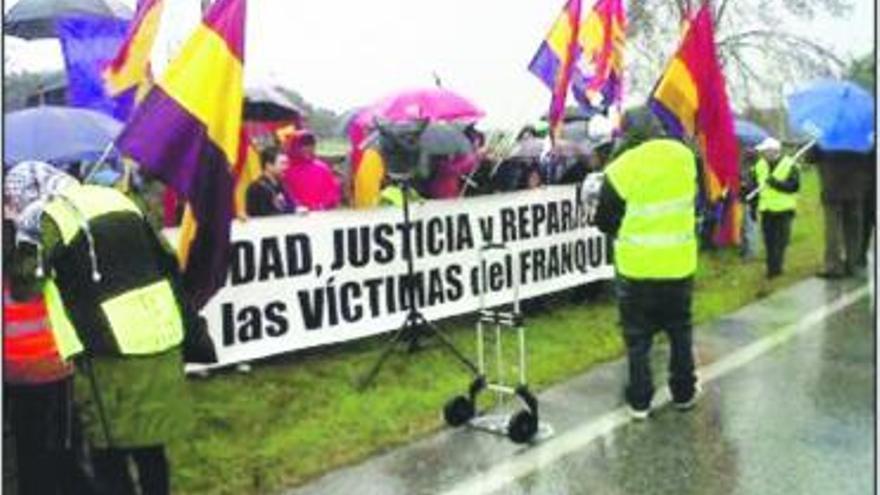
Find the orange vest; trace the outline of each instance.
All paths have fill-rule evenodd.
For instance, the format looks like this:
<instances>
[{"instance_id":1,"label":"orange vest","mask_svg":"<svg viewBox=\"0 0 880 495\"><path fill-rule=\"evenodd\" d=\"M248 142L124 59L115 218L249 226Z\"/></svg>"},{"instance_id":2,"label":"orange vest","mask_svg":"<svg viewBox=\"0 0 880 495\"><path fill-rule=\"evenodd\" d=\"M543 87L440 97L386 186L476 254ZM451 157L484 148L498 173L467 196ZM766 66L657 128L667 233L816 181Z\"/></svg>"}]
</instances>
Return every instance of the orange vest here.
<instances>
[{"instance_id":1,"label":"orange vest","mask_svg":"<svg viewBox=\"0 0 880 495\"><path fill-rule=\"evenodd\" d=\"M3 300L3 376L6 383L25 385L44 384L60 380L72 374L72 366L61 359L50 327L48 311L41 295L23 303L13 300L8 291L4 289Z\"/></svg>"}]
</instances>

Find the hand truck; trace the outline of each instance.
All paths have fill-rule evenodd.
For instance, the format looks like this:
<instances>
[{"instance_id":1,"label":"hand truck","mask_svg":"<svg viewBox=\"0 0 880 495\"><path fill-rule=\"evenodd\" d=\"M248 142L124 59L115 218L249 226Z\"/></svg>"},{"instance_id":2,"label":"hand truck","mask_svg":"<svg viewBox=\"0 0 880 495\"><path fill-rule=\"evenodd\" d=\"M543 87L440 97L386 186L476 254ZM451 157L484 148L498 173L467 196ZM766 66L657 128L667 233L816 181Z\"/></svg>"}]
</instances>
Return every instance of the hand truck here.
<instances>
[{"instance_id":1,"label":"hand truck","mask_svg":"<svg viewBox=\"0 0 880 495\"><path fill-rule=\"evenodd\" d=\"M538 401L528 388L526 376L526 347L524 319L520 310L519 291L520 276L518 258L515 253L503 244L489 243L479 249L478 256L480 283L479 306L476 325L476 342L478 374L470 384L467 395L458 395L447 402L443 410L444 419L448 425L455 427L467 424L476 429L506 436L515 443L525 443L534 440L539 433L541 438L552 435L552 427L539 421ZM507 254L506 264L513 287L513 301L508 305L501 305L491 308L486 307L485 295L489 287L487 276L487 267L484 256L489 251L501 251ZM515 329L518 341L518 382L516 386L506 385L502 343L502 331ZM513 413L488 415L476 410L477 396L485 390L495 391L498 405L505 405L507 398L516 397L522 407ZM490 325L494 330L496 375L494 381L488 380L485 334L484 325Z\"/></svg>"}]
</instances>

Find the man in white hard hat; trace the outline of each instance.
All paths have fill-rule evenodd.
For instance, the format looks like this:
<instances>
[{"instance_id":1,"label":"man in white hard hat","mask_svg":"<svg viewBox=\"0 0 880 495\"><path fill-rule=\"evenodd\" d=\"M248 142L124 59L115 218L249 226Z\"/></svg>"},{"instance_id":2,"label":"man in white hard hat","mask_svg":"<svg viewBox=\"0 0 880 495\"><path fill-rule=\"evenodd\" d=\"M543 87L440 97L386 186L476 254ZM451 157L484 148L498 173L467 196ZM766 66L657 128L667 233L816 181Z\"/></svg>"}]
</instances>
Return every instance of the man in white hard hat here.
<instances>
[{"instance_id":1,"label":"man in white hard hat","mask_svg":"<svg viewBox=\"0 0 880 495\"><path fill-rule=\"evenodd\" d=\"M797 200L797 193L800 187L799 170L793 158L782 154L781 142L769 136L754 149L760 154L753 171L759 191L758 196L758 209L765 246L767 278L774 278L782 274L785 250L790 240L792 221L795 215Z\"/></svg>"}]
</instances>

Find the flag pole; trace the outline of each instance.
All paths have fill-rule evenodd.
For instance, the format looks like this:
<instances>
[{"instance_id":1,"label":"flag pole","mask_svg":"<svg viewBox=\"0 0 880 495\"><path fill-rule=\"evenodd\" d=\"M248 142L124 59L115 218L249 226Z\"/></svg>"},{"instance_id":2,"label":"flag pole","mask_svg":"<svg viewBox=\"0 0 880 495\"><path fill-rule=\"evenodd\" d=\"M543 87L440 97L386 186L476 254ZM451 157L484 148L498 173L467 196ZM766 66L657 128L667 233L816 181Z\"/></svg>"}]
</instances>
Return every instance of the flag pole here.
<instances>
[{"instance_id":1,"label":"flag pole","mask_svg":"<svg viewBox=\"0 0 880 495\"><path fill-rule=\"evenodd\" d=\"M114 142L111 140L107 145L103 151L95 165L91 169L82 182L87 183L98 171L102 169L114 146Z\"/></svg>"},{"instance_id":2,"label":"flag pole","mask_svg":"<svg viewBox=\"0 0 880 495\"><path fill-rule=\"evenodd\" d=\"M799 166L799 161L800 157L816 144L819 138L813 138L799 149L792 158L795 163L795 166ZM764 189L765 185L761 183L761 185L746 196L746 202L750 201L758 194Z\"/></svg>"},{"instance_id":3,"label":"flag pole","mask_svg":"<svg viewBox=\"0 0 880 495\"><path fill-rule=\"evenodd\" d=\"M517 132L513 131L501 143L499 156L493 160L489 177L493 176L500 164L505 160L516 145ZM479 165L463 178L463 186L458 197L464 198L469 187L473 187L477 185L473 180L473 178L482 166ZM493 136L504 131L493 131ZM486 143L490 142L490 138L487 138Z\"/></svg>"}]
</instances>

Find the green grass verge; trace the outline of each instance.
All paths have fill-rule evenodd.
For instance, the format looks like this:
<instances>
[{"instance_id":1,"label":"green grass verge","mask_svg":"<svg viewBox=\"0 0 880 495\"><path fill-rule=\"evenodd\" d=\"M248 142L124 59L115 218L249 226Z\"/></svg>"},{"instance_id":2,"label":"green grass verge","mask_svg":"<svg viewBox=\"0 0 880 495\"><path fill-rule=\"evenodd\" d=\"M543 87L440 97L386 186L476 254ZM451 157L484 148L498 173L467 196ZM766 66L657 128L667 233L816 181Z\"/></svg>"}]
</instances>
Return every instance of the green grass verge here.
<instances>
[{"instance_id":1,"label":"green grass verge","mask_svg":"<svg viewBox=\"0 0 880 495\"><path fill-rule=\"evenodd\" d=\"M354 381L374 360L382 340L375 339L339 347L277 358L257 367L248 375L228 373L205 380L189 380L198 425L191 438L177 440L170 446L174 493L262 494L305 482L322 473L433 432L442 427L439 410L447 399L464 391L470 378L456 362L435 346L412 356L394 356L386 365L373 388L367 394L354 391ZM696 323L709 321L814 273L820 265L822 242L822 223L816 174L810 170L803 175L803 190L786 262L786 274L771 283L765 282L763 260L741 262L734 249L702 254L696 281L694 310ZM540 390L601 363L619 357L623 352L614 303L608 299L588 304L553 302L550 311L527 320L530 382ZM473 355L473 327L470 319L463 318L444 326L450 336L468 355Z\"/></svg>"},{"instance_id":2,"label":"green grass verge","mask_svg":"<svg viewBox=\"0 0 880 495\"><path fill-rule=\"evenodd\" d=\"M327 138L323 139L319 139L318 142L316 151L318 155L344 155L349 152L350 144L346 139L336 138Z\"/></svg>"}]
</instances>

